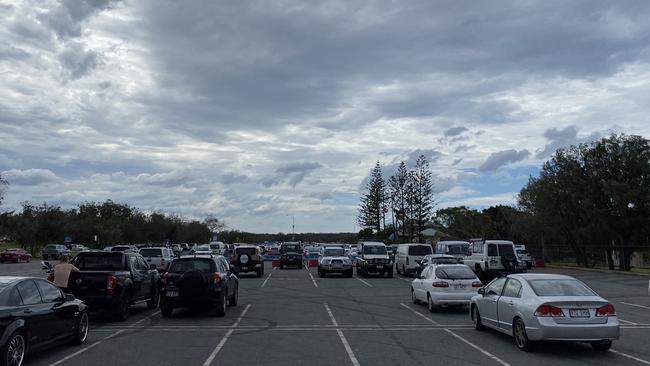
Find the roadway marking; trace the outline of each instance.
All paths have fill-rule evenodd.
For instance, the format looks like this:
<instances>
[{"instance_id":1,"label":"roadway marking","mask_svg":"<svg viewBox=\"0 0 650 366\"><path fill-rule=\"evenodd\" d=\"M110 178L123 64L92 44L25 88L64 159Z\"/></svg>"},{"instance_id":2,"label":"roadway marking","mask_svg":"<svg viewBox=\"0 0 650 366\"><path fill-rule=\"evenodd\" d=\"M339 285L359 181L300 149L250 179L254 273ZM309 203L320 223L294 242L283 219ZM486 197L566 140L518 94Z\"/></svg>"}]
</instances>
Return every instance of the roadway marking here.
<instances>
[{"instance_id":1,"label":"roadway marking","mask_svg":"<svg viewBox=\"0 0 650 366\"><path fill-rule=\"evenodd\" d=\"M361 366L357 359L352 350L342 330L337 327L336 331L341 341L345 348L349 358L353 366ZM334 317L332 312L328 304L324 304L326 310L334 326L338 327L338 323Z\"/></svg>"},{"instance_id":2,"label":"roadway marking","mask_svg":"<svg viewBox=\"0 0 650 366\"><path fill-rule=\"evenodd\" d=\"M210 366L216 356L223 347L227 341L241 321L251 306L249 303L245 308L232 327L225 335L204 363L203 366Z\"/></svg>"},{"instance_id":3,"label":"roadway marking","mask_svg":"<svg viewBox=\"0 0 650 366\"><path fill-rule=\"evenodd\" d=\"M619 322L620 322L630 325L639 325L638 323L632 322L619 318L618 317Z\"/></svg>"},{"instance_id":4,"label":"roadway marking","mask_svg":"<svg viewBox=\"0 0 650 366\"><path fill-rule=\"evenodd\" d=\"M96 346L103 342L116 336L120 334L126 330L120 330L107 336L98 341L95 342L59 360L49 365L51 366L55 366L60 364Z\"/></svg>"},{"instance_id":5,"label":"roadway marking","mask_svg":"<svg viewBox=\"0 0 650 366\"><path fill-rule=\"evenodd\" d=\"M439 323L421 313L407 305L403 303L400 303L400 305L413 312L421 317L426 320L435 325L440 325Z\"/></svg>"},{"instance_id":6,"label":"roadway marking","mask_svg":"<svg viewBox=\"0 0 650 366\"><path fill-rule=\"evenodd\" d=\"M371 284L366 281L362 279L357 276L354 276L354 278L365 284L365 285L369 287L374 287Z\"/></svg>"},{"instance_id":7,"label":"roadway marking","mask_svg":"<svg viewBox=\"0 0 650 366\"><path fill-rule=\"evenodd\" d=\"M271 276L273 273L272 271L263 282L260 287L263 288L269 280Z\"/></svg>"},{"instance_id":8,"label":"roadway marking","mask_svg":"<svg viewBox=\"0 0 650 366\"><path fill-rule=\"evenodd\" d=\"M452 330L448 329L444 329L445 331L463 342L473 348L492 359L503 366L510 366L510 364L499 358L493 354L471 342L452 331Z\"/></svg>"},{"instance_id":9,"label":"roadway marking","mask_svg":"<svg viewBox=\"0 0 650 366\"><path fill-rule=\"evenodd\" d=\"M311 273L308 266L309 265L305 266L305 269L308 273L311 279L311 280L316 288L318 288L318 285L315 279Z\"/></svg>"},{"instance_id":10,"label":"roadway marking","mask_svg":"<svg viewBox=\"0 0 650 366\"><path fill-rule=\"evenodd\" d=\"M157 311L136 322L132 324L131 323L131 327L135 326L148 319L149 319L154 316L160 314L160 311Z\"/></svg>"},{"instance_id":11,"label":"roadway marking","mask_svg":"<svg viewBox=\"0 0 650 366\"><path fill-rule=\"evenodd\" d=\"M648 306L647 306L636 304L624 302L619 302L622 304L634 307L642 308L645 309L650 310L650 307Z\"/></svg>"},{"instance_id":12,"label":"roadway marking","mask_svg":"<svg viewBox=\"0 0 650 366\"><path fill-rule=\"evenodd\" d=\"M649 361L642 359L636 357L619 351L612 349L610 349L610 352L614 353L621 356L631 359L646 365L650 365L650 361Z\"/></svg>"}]
</instances>

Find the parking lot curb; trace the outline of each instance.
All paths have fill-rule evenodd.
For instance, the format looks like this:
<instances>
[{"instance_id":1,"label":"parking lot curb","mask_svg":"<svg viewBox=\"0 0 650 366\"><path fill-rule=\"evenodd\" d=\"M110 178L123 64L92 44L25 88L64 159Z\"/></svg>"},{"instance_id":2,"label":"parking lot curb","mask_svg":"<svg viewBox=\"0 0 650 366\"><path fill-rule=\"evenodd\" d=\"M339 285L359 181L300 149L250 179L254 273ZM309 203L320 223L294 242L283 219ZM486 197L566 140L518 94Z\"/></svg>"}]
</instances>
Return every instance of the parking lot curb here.
<instances>
[{"instance_id":1,"label":"parking lot curb","mask_svg":"<svg viewBox=\"0 0 650 366\"><path fill-rule=\"evenodd\" d=\"M615 270L609 270L594 268L588 268L573 266L555 265L546 263L546 268L561 269L567 269L584 271L591 272L617 274L627 275L631 276L650 277L650 274L646 274L640 273L630 272Z\"/></svg>"}]
</instances>

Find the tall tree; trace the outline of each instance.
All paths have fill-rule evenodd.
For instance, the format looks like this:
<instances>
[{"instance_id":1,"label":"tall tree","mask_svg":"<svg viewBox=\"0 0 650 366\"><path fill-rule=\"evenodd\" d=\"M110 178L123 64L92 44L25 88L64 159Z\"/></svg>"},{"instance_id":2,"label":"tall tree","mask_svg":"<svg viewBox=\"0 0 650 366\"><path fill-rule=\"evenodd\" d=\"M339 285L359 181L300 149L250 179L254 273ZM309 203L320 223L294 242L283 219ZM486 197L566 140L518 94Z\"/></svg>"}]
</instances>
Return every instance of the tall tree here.
<instances>
[{"instance_id":1,"label":"tall tree","mask_svg":"<svg viewBox=\"0 0 650 366\"><path fill-rule=\"evenodd\" d=\"M407 186L409 178L409 173L403 160L399 165L397 170L393 176L389 180L389 195L394 219L395 217L395 226L400 229L402 241L406 239L407 231L407 210L408 206L407 199Z\"/></svg>"},{"instance_id":2,"label":"tall tree","mask_svg":"<svg viewBox=\"0 0 650 366\"><path fill-rule=\"evenodd\" d=\"M435 206L434 187L432 175L429 163L424 155L420 155L416 161L416 165L412 172L413 186L413 209L412 213L413 225L417 231L417 236L418 242L422 242L422 238L421 231L423 231L428 221L432 218L433 210Z\"/></svg>"},{"instance_id":3,"label":"tall tree","mask_svg":"<svg viewBox=\"0 0 650 366\"><path fill-rule=\"evenodd\" d=\"M5 195L7 187L8 187L8 181L0 175L0 207L1 207L4 200Z\"/></svg>"},{"instance_id":4,"label":"tall tree","mask_svg":"<svg viewBox=\"0 0 650 366\"><path fill-rule=\"evenodd\" d=\"M366 192L362 195L357 218L359 225L364 228L374 228L379 236L382 230L382 224L385 213L384 212L386 201L386 184L383 178L381 166L378 160L371 172L370 177L365 189Z\"/></svg>"}]
</instances>

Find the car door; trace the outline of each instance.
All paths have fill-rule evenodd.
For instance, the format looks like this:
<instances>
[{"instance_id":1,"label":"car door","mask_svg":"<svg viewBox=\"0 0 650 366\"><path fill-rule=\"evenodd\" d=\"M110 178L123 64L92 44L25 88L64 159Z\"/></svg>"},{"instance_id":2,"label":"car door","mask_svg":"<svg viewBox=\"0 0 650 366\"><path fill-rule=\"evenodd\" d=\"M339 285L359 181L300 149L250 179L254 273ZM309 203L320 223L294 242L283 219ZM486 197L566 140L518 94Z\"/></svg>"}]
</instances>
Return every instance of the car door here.
<instances>
[{"instance_id":1,"label":"car door","mask_svg":"<svg viewBox=\"0 0 650 366\"><path fill-rule=\"evenodd\" d=\"M415 294L417 299L422 300L426 300L425 283L426 280L430 275L433 267L427 266L420 275L413 280Z\"/></svg>"},{"instance_id":2,"label":"car door","mask_svg":"<svg viewBox=\"0 0 650 366\"><path fill-rule=\"evenodd\" d=\"M59 340L70 336L74 327L75 315L77 308L76 304L66 302L64 294L59 288L44 280L34 280L40 292L43 304L47 305L53 313L50 332L53 340Z\"/></svg>"},{"instance_id":3,"label":"car door","mask_svg":"<svg viewBox=\"0 0 650 366\"><path fill-rule=\"evenodd\" d=\"M151 295L153 286L152 277L150 271L156 271L149 269L149 266L142 256L136 256L138 264L139 270L142 274L141 293L141 298L147 298Z\"/></svg>"},{"instance_id":4,"label":"car door","mask_svg":"<svg viewBox=\"0 0 650 366\"><path fill-rule=\"evenodd\" d=\"M44 304L36 284L33 279L27 279L17 284L16 289L22 300L23 304L22 311L22 315L25 319L25 323L30 335L30 344L37 346L48 344L53 341L53 332L56 322L53 310L51 304Z\"/></svg>"},{"instance_id":5,"label":"car door","mask_svg":"<svg viewBox=\"0 0 650 366\"><path fill-rule=\"evenodd\" d=\"M512 324L516 311L521 305L521 295L522 285L519 280L509 277L504 287L502 296L498 299L498 323L501 328L511 331Z\"/></svg>"},{"instance_id":6,"label":"car door","mask_svg":"<svg viewBox=\"0 0 650 366\"><path fill-rule=\"evenodd\" d=\"M483 323L490 326L498 327L498 301L506 281L506 277L501 277L495 279L486 286L484 295L478 299L477 303Z\"/></svg>"},{"instance_id":7,"label":"car door","mask_svg":"<svg viewBox=\"0 0 650 366\"><path fill-rule=\"evenodd\" d=\"M141 266L136 255L128 255L127 257L129 262L130 270L132 276L133 288L133 295L136 300L142 298L144 275Z\"/></svg>"}]
</instances>

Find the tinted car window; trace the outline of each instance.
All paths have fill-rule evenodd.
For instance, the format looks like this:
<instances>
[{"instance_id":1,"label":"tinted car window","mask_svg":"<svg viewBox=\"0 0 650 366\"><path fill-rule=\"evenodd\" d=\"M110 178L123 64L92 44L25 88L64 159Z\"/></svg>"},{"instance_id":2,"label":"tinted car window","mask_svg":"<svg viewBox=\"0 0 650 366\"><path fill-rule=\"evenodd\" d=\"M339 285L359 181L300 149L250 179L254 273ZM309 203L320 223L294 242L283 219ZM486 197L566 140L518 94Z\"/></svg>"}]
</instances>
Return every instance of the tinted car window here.
<instances>
[{"instance_id":1,"label":"tinted car window","mask_svg":"<svg viewBox=\"0 0 650 366\"><path fill-rule=\"evenodd\" d=\"M375 245L369 246L367 245L363 247L363 254L378 255L386 254L386 247L384 246Z\"/></svg>"},{"instance_id":2,"label":"tinted car window","mask_svg":"<svg viewBox=\"0 0 650 366\"><path fill-rule=\"evenodd\" d=\"M595 296L595 293L580 281L568 279L537 279L535 280L530 280L529 283L535 293L539 296Z\"/></svg>"},{"instance_id":3,"label":"tinted car window","mask_svg":"<svg viewBox=\"0 0 650 366\"><path fill-rule=\"evenodd\" d=\"M42 299L44 303L48 303L55 302L63 297L62 296L61 291L55 286L47 282L43 281L36 281L38 287L41 293Z\"/></svg>"},{"instance_id":4,"label":"tinted car window","mask_svg":"<svg viewBox=\"0 0 650 366\"><path fill-rule=\"evenodd\" d=\"M520 297L521 290L522 286L520 282L514 279L509 279L507 283L506 284L503 294L503 296L510 297Z\"/></svg>"},{"instance_id":5,"label":"tinted car window","mask_svg":"<svg viewBox=\"0 0 650 366\"><path fill-rule=\"evenodd\" d=\"M500 256L506 255L509 254L514 254L514 250L512 245L508 244L499 244L498 247L498 251Z\"/></svg>"},{"instance_id":6,"label":"tinted car window","mask_svg":"<svg viewBox=\"0 0 650 366\"><path fill-rule=\"evenodd\" d=\"M500 295L504 286L506 279L505 277L501 277L496 279L489 284L486 288L486 289L485 293L489 295Z\"/></svg>"},{"instance_id":7,"label":"tinted car window","mask_svg":"<svg viewBox=\"0 0 650 366\"><path fill-rule=\"evenodd\" d=\"M5 290L0 292L0 306L19 306L23 304L22 300L19 294L17 289L12 287L3 289Z\"/></svg>"},{"instance_id":8,"label":"tinted car window","mask_svg":"<svg viewBox=\"0 0 650 366\"><path fill-rule=\"evenodd\" d=\"M444 266L442 267L437 267L435 272L437 278L444 279L452 279L456 280L467 279L473 279L477 277L470 268L466 266Z\"/></svg>"},{"instance_id":9,"label":"tinted car window","mask_svg":"<svg viewBox=\"0 0 650 366\"><path fill-rule=\"evenodd\" d=\"M494 244L488 244L488 248L487 252L488 256L498 256L497 246Z\"/></svg>"},{"instance_id":10,"label":"tinted car window","mask_svg":"<svg viewBox=\"0 0 650 366\"><path fill-rule=\"evenodd\" d=\"M449 245L448 248L448 254L459 255L466 255L469 250L469 245L465 245L461 244L459 245Z\"/></svg>"},{"instance_id":11,"label":"tinted car window","mask_svg":"<svg viewBox=\"0 0 650 366\"><path fill-rule=\"evenodd\" d=\"M216 265L214 261L206 259L207 260L188 259L190 260L177 260L172 262L169 269L169 272L174 273L183 273L190 270L198 270L204 273L211 273L215 272Z\"/></svg>"},{"instance_id":12,"label":"tinted car window","mask_svg":"<svg viewBox=\"0 0 650 366\"><path fill-rule=\"evenodd\" d=\"M41 296L34 281L30 280L27 280L20 283L16 286L24 304L27 305L37 304L42 302Z\"/></svg>"},{"instance_id":13,"label":"tinted car window","mask_svg":"<svg viewBox=\"0 0 650 366\"><path fill-rule=\"evenodd\" d=\"M90 253L77 255L73 261L74 265L81 270L113 270L122 268L122 254L117 253L113 254L108 254L100 253L94 254Z\"/></svg>"},{"instance_id":14,"label":"tinted car window","mask_svg":"<svg viewBox=\"0 0 650 366\"><path fill-rule=\"evenodd\" d=\"M143 257L135 257L137 258L138 268L142 270L148 270L149 268L148 264L147 263L144 259Z\"/></svg>"},{"instance_id":15,"label":"tinted car window","mask_svg":"<svg viewBox=\"0 0 650 366\"><path fill-rule=\"evenodd\" d=\"M160 249L144 248L139 251L140 254L145 257L162 257L162 250Z\"/></svg>"},{"instance_id":16,"label":"tinted car window","mask_svg":"<svg viewBox=\"0 0 650 366\"><path fill-rule=\"evenodd\" d=\"M417 246L410 246L408 249L408 255L415 256L425 256L423 255L431 254L432 252L431 246L427 245L419 245Z\"/></svg>"},{"instance_id":17,"label":"tinted car window","mask_svg":"<svg viewBox=\"0 0 650 366\"><path fill-rule=\"evenodd\" d=\"M458 264L458 260L457 260L454 258L435 258L430 260L430 263L435 264Z\"/></svg>"},{"instance_id":18,"label":"tinted car window","mask_svg":"<svg viewBox=\"0 0 650 366\"><path fill-rule=\"evenodd\" d=\"M295 252L300 252L301 250L301 249L300 245L283 245L280 250L282 252L280 253Z\"/></svg>"},{"instance_id":19,"label":"tinted car window","mask_svg":"<svg viewBox=\"0 0 650 366\"><path fill-rule=\"evenodd\" d=\"M344 249L325 249L323 253L323 256L344 256L345 254L345 253Z\"/></svg>"}]
</instances>

